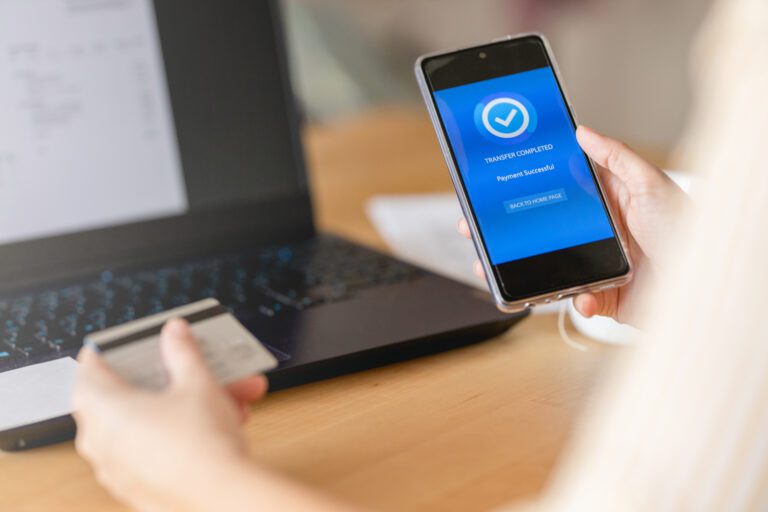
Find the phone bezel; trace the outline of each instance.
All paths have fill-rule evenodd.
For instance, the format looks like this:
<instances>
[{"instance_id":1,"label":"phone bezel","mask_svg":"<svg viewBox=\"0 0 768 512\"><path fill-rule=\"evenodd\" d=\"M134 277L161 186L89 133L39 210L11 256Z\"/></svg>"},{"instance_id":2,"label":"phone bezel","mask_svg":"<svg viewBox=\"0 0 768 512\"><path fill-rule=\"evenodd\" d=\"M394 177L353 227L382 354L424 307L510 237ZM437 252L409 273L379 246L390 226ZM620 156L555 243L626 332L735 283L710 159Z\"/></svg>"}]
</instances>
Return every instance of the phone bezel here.
<instances>
[{"instance_id":1,"label":"phone bezel","mask_svg":"<svg viewBox=\"0 0 768 512\"><path fill-rule=\"evenodd\" d=\"M599 191L601 201L609 217L622 258L625 263L624 268L615 275L604 279L598 278L573 286L553 287L556 289L521 298L508 299L501 276L491 262L472 208L459 170L433 96L433 91L424 67L432 59L449 57L453 54L468 52L478 52L483 53L492 47L524 39L535 38L542 44L547 61L555 76L569 114L575 126L578 126L578 121L561 77L560 70L549 43L543 35L538 33L525 33L493 40L488 43L425 55L419 58L416 63L416 76L451 175L461 206L470 228L474 244L483 266L488 284L498 308L506 312L516 312L539 304L543 304L588 292L608 289L620 286L629 281L633 275L633 267L625 241L615 220L616 216L610 203L606 199L605 190L597 172L595 163L587 156L588 164Z\"/></svg>"}]
</instances>

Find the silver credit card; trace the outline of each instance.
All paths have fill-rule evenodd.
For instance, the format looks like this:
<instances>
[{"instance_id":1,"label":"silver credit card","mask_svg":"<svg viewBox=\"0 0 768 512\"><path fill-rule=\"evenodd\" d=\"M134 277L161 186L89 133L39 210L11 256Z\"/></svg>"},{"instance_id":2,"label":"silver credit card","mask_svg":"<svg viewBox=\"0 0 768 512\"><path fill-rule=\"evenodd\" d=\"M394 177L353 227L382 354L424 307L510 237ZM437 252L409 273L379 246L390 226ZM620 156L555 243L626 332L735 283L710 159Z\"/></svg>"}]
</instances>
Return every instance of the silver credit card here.
<instances>
[{"instance_id":1,"label":"silver credit card","mask_svg":"<svg viewBox=\"0 0 768 512\"><path fill-rule=\"evenodd\" d=\"M164 389L168 383L168 377L160 352L160 334L163 326L169 319L180 318L187 320L210 369L219 382L225 385L276 368L278 363L275 357L223 306L216 299L208 299L91 334L84 341L98 350L107 364L119 375L132 384L145 388L156 390Z\"/></svg>"}]
</instances>

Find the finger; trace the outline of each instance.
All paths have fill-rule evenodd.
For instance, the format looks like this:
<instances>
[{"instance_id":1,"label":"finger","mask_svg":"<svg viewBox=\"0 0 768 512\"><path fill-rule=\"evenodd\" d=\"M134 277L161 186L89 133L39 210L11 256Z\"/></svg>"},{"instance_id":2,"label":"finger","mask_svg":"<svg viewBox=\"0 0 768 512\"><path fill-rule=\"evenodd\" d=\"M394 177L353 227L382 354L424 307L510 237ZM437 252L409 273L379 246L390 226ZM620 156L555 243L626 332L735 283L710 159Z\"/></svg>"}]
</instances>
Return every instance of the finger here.
<instances>
[{"instance_id":1,"label":"finger","mask_svg":"<svg viewBox=\"0 0 768 512\"><path fill-rule=\"evenodd\" d=\"M249 419L251 415L251 409L248 403L240 403L238 409L241 424L245 424Z\"/></svg>"},{"instance_id":2,"label":"finger","mask_svg":"<svg viewBox=\"0 0 768 512\"><path fill-rule=\"evenodd\" d=\"M481 279L485 279L485 272L481 263L479 260L476 260L473 265L473 272L477 277Z\"/></svg>"},{"instance_id":3,"label":"finger","mask_svg":"<svg viewBox=\"0 0 768 512\"><path fill-rule=\"evenodd\" d=\"M585 318L591 318L595 316L599 309L599 305L597 297L593 294L581 294L574 299L573 303L576 310Z\"/></svg>"},{"instance_id":4,"label":"finger","mask_svg":"<svg viewBox=\"0 0 768 512\"><path fill-rule=\"evenodd\" d=\"M616 176L636 193L641 193L656 181L663 178L663 173L657 168L646 161L622 142L604 136L591 129L580 125L577 130L577 138L583 150L598 164L607 169Z\"/></svg>"},{"instance_id":5,"label":"finger","mask_svg":"<svg viewBox=\"0 0 768 512\"><path fill-rule=\"evenodd\" d=\"M472 237L470 229L466 219L463 218L459 220L457 228L459 233L466 238L469 239Z\"/></svg>"},{"instance_id":6,"label":"finger","mask_svg":"<svg viewBox=\"0 0 768 512\"><path fill-rule=\"evenodd\" d=\"M89 438L86 434L85 427L79 414L73 413L77 426L75 445L76 452L82 457L88 460L90 460L92 456L92 450L89 441L88 443Z\"/></svg>"},{"instance_id":7,"label":"finger","mask_svg":"<svg viewBox=\"0 0 768 512\"><path fill-rule=\"evenodd\" d=\"M248 403L257 401L263 398L267 391L268 387L268 383L267 378L261 375L248 378L231 384L227 386L228 393L237 401L241 403Z\"/></svg>"},{"instance_id":8,"label":"finger","mask_svg":"<svg viewBox=\"0 0 768 512\"><path fill-rule=\"evenodd\" d=\"M82 419L82 414L102 409L104 405L112 403L116 400L122 400L122 396L132 388L109 368L99 355L91 348L86 346L80 351L77 375L72 391L71 403L76 421Z\"/></svg>"},{"instance_id":9,"label":"finger","mask_svg":"<svg viewBox=\"0 0 768 512\"><path fill-rule=\"evenodd\" d=\"M161 335L161 349L162 357L168 372L171 383L183 382L192 379L202 378L207 379L212 378L189 325L186 321L179 319L171 319L163 328Z\"/></svg>"},{"instance_id":10,"label":"finger","mask_svg":"<svg viewBox=\"0 0 768 512\"><path fill-rule=\"evenodd\" d=\"M78 372L75 390L79 392L117 391L129 389L128 384L120 377L107 365L96 351L89 346L85 346L80 352L78 356Z\"/></svg>"},{"instance_id":11,"label":"finger","mask_svg":"<svg viewBox=\"0 0 768 512\"><path fill-rule=\"evenodd\" d=\"M617 314L617 301L618 299L617 290L610 290L605 292L600 292L589 294L584 294L577 296L574 300L574 306L578 312L587 318L591 318L595 316L601 316L615 318Z\"/></svg>"}]
</instances>

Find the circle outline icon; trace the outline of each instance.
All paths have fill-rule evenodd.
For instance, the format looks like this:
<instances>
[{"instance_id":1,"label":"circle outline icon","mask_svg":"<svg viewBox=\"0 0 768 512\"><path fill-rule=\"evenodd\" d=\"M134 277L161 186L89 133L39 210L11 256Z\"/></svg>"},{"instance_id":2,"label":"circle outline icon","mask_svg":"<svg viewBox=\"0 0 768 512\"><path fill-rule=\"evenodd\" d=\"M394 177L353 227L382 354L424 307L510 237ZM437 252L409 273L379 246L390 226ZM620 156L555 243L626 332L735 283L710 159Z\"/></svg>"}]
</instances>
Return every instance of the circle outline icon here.
<instances>
[{"instance_id":1,"label":"circle outline icon","mask_svg":"<svg viewBox=\"0 0 768 512\"><path fill-rule=\"evenodd\" d=\"M527 108L519 101L515 99L507 97L494 99L484 107L482 114L482 121L484 126L488 132L497 137L504 139L513 139L525 133L530 124L530 114ZM513 132L502 132L493 127L489 119L490 114L493 108L503 104L507 104L515 107L523 114L523 121L520 127Z\"/></svg>"}]
</instances>

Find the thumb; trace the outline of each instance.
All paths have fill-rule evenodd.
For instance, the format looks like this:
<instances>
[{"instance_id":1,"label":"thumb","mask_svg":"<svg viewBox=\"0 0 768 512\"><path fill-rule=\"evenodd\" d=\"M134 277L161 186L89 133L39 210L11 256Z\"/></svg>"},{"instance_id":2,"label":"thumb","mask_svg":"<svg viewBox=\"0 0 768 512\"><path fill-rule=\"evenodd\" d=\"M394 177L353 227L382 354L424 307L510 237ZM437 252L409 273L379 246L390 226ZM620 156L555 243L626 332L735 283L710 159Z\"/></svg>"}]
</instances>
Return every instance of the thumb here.
<instances>
[{"instance_id":1,"label":"thumb","mask_svg":"<svg viewBox=\"0 0 768 512\"><path fill-rule=\"evenodd\" d=\"M606 137L591 129L580 125L577 130L577 139L583 150L599 165L605 168L613 174L627 186L633 194L641 194L651 191L665 175L657 168L646 161L622 142Z\"/></svg>"},{"instance_id":2,"label":"thumb","mask_svg":"<svg viewBox=\"0 0 768 512\"><path fill-rule=\"evenodd\" d=\"M181 319L172 319L163 327L160 344L162 357L169 375L169 379L171 384L202 378L212 378L204 359L188 323Z\"/></svg>"},{"instance_id":3,"label":"thumb","mask_svg":"<svg viewBox=\"0 0 768 512\"><path fill-rule=\"evenodd\" d=\"M77 411L91 404L99 403L106 396L113 398L115 394L123 393L131 389L129 385L112 370L92 348L85 346L78 356L78 370L73 392L73 406Z\"/></svg>"}]
</instances>

